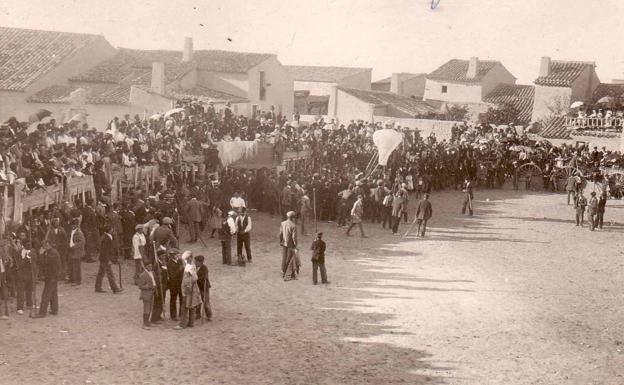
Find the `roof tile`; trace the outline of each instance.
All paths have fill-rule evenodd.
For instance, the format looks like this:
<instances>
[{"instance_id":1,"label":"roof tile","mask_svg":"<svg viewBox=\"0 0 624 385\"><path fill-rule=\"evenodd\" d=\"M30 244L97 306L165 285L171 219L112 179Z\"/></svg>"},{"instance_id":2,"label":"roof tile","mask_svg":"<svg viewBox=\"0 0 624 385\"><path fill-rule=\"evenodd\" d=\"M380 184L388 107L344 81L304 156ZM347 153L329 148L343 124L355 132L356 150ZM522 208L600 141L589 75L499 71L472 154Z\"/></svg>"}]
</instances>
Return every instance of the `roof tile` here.
<instances>
[{"instance_id":1,"label":"roof tile","mask_svg":"<svg viewBox=\"0 0 624 385\"><path fill-rule=\"evenodd\" d=\"M73 85L53 85L42 90L29 97L27 101L31 103L62 104L69 103L69 97L71 93L77 89L82 88L87 91L87 95L86 102L90 104L112 104L125 105L129 103L130 91L131 85L113 85L100 89L93 89L88 87Z\"/></svg>"},{"instance_id":2,"label":"roof tile","mask_svg":"<svg viewBox=\"0 0 624 385\"><path fill-rule=\"evenodd\" d=\"M550 122L539 134L541 137L549 139L571 139L569 131L565 125L566 116L554 117Z\"/></svg>"},{"instance_id":3,"label":"roof tile","mask_svg":"<svg viewBox=\"0 0 624 385\"><path fill-rule=\"evenodd\" d=\"M384 105L388 104L410 115L419 115L437 111L436 109L425 102L388 92L376 91L370 91L339 87L339 89L367 103L377 105Z\"/></svg>"},{"instance_id":4,"label":"roof tile","mask_svg":"<svg viewBox=\"0 0 624 385\"><path fill-rule=\"evenodd\" d=\"M475 78L467 78L467 73L469 65L469 60L452 59L441 66L426 76L428 79L471 83L480 82L496 65L503 65L498 61L487 61L479 60L477 67L477 74Z\"/></svg>"},{"instance_id":5,"label":"roof tile","mask_svg":"<svg viewBox=\"0 0 624 385\"><path fill-rule=\"evenodd\" d=\"M527 124L531 121L533 108L535 90L533 85L500 84L484 98L485 102L499 105L510 104L514 106L519 112L519 123Z\"/></svg>"},{"instance_id":6,"label":"roof tile","mask_svg":"<svg viewBox=\"0 0 624 385\"><path fill-rule=\"evenodd\" d=\"M552 61L549 76L540 76L533 82L537 85L560 87L570 87L572 84L581 74L587 67L594 67L594 63L571 61Z\"/></svg>"},{"instance_id":7,"label":"roof tile","mask_svg":"<svg viewBox=\"0 0 624 385\"><path fill-rule=\"evenodd\" d=\"M97 35L10 28L0 27L0 89L15 91L23 91L39 78L59 65L63 60L94 41L103 37Z\"/></svg>"}]
</instances>

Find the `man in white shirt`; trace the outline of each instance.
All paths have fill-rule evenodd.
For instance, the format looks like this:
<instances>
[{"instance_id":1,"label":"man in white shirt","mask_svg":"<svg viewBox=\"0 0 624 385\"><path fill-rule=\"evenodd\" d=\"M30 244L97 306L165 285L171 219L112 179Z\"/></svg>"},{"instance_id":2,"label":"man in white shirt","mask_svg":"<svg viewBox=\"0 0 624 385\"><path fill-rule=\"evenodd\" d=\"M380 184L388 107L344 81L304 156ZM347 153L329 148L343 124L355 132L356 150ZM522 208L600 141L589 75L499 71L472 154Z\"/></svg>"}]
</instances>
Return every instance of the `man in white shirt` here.
<instances>
[{"instance_id":1,"label":"man in white shirt","mask_svg":"<svg viewBox=\"0 0 624 385\"><path fill-rule=\"evenodd\" d=\"M252 223L251 219L246 212L246 208L242 207L239 215L236 220L237 238L237 249L238 265L245 266L246 261L242 254L243 244L245 248L245 252L248 262L251 263L252 262L252 258L250 242L250 234L252 227Z\"/></svg>"},{"instance_id":2,"label":"man in white shirt","mask_svg":"<svg viewBox=\"0 0 624 385\"><path fill-rule=\"evenodd\" d=\"M235 211L230 211L227 218L222 224L219 236L221 242L222 248L222 260L223 264L231 264L231 246L232 238L236 233L236 225L234 219L236 215Z\"/></svg>"},{"instance_id":3,"label":"man in white shirt","mask_svg":"<svg viewBox=\"0 0 624 385\"><path fill-rule=\"evenodd\" d=\"M241 195L237 192L235 192L233 196L230 200L230 203L232 210L238 213L242 213L241 212L244 207L246 210L246 204L244 199L239 196Z\"/></svg>"},{"instance_id":4,"label":"man in white shirt","mask_svg":"<svg viewBox=\"0 0 624 385\"><path fill-rule=\"evenodd\" d=\"M146 255L145 253L146 239L144 233L144 224L140 224L135 226L135 233L132 238L133 252L133 258L135 262L135 282L137 282L139 275L144 271L143 264L143 259Z\"/></svg>"}]
</instances>

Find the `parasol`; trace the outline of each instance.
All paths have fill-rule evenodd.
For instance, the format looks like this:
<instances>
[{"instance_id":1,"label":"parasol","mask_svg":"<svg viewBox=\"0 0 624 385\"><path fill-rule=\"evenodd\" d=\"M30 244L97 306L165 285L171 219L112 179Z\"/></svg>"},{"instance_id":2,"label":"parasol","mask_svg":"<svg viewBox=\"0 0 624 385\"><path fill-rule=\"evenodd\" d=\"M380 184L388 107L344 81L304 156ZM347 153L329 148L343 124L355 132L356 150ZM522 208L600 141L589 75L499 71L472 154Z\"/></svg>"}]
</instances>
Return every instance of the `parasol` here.
<instances>
[{"instance_id":1,"label":"parasol","mask_svg":"<svg viewBox=\"0 0 624 385\"><path fill-rule=\"evenodd\" d=\"M76 121L78 122L86 120L85 119L87 114L85 113L79 113L75 115L69 120L69 122Z\"/></svg>"},{"instance_id":2,"label":"parasol","mask_svg":"<svg viewBox=\"0 0 624 385\"><path fill-rule=\"evenodd\" d=\"M573 102L570 106L570 108L578 108L582 106L583 106L584 103L581 101L577 101Z\"/></svg>"},{"instance_id":3,"label":"parasol","mask_svg":"<svg viewBox=\"0 0 624 385\"><path fill-rule=\"evenodd\" d=\"M170 110L165 113L165 117L170 117L168 116L178 113L183 112L186 110L183 108L175 108L171 110Z\"/></svg>"},{"instance_id":4,"label":"parasol","mask_svg":"<svg viewBox=\"0 0 624 385\"><path fill-rule=\"evenodd\" d=\"M163 116L160 114L155 114L151 116L150 115L149 120L158 120Z\"/></svg>"},{"instance_id":5,"label":"parasol","mask_svg":"<svg viewBox=\"0 0 624 385\"><path fill-rule=\"evenodd\" d=\"M48 110L44 109L39 109L38 111L30 115L29 114L28 122L31 124L35 122L38 122L47 117L53 115L51 114L53 113Z\"/></svg>"},{"instance_id":6,"label":"parasol","mask_svg":"<svg viewBox=\"0 0 624 385\"><path fill-rule=\"evenodd\" d=\"M596 102L599 103L604 104L613 102L615 99L613 97L609 96L605 96L601 98Z\"/></svg>"}]
</instances>

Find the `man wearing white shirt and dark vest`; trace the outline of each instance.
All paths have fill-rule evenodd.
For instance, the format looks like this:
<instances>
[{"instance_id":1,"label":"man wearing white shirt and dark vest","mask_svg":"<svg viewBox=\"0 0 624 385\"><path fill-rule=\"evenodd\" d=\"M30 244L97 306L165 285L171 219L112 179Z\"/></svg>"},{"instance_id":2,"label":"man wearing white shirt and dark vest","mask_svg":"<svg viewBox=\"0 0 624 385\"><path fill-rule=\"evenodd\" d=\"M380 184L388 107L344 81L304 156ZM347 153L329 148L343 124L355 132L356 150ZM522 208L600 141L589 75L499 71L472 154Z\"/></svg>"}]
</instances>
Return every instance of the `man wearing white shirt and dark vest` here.
<instances>
[{"instance_id":1,"label":"man wearing white shirt and dark vest","mask_svg":"<svg viewBox=\"0 0 624 385\"><path fill-rule=\"evenodd\" d=\"M248 262L251 263L252 262L252 258L250 242L250 234L252 227L252 223L251 218L247 215L245 207L242 207L240 215L236 218L237 238L237 251L238 261L239 265L244 266L246 261L242 254L243 245L244 245L246 257Z\"/></svg>"}]
</instances>

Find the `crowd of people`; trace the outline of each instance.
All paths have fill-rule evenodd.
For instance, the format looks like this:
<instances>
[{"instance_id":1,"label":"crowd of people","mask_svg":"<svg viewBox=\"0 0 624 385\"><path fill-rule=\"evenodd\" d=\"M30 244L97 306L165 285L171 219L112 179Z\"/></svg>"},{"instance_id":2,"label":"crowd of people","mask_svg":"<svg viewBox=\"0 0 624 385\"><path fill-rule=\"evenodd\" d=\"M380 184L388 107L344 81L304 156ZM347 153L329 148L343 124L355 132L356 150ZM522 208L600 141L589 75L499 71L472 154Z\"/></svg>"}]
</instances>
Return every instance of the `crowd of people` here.
<instances>
[{"instance_id":1,"label":"crowd of people","mask_svg":"<svg viewBox=\"0 0 624 385\"><path fill-rule=\"evenodd\" d=\"M187 230L190 242L204 241L203 233L220 240L223 264L243 266L252 262L250 208L282 217L280 244L283 250L282 271L284 280L297 279L300 263L297 234L309 234L314 219L335 222L348 235L355 226L365 238L364 221L375 223L397 235L400 222L407 223L409 199L417 199L418 235L425 236L427 222L434 212L428 198L432 191L460 188L464 195L463 213L473 214L473 187L500 188L523 164L534 163L544 170L545 187L564 189L551 177L562 164L572 164L587 169L599 179L601 166L624 166L624 159L619 153L532 141L512 127L500 128L484 125L454 125L449 138L440 140L433 134L426 136L391 123L350 122L343 124L321 119L306 126L296 116L290 121L272 109L251 118L235 116L228 107L218 114L213 105L185 99L178 104L180 111L168 116L113 118L103 132L76 122L58 124L54 119L38 124L32 132L12 117L0 131L0 181L15 194L56 184L73 175L93 175L95 193L92 198L50 205L47 210L38 209L26 214L22 223L6 227L0 261L0 288L5 304L2 319L8 317L7 298L15 296L17 314L36 307L33 288L40 279L46 282L37 316L46 316L48 303L52 314L58 314L57 283L64 281L76 285L82 284L81 264L99 261L100 265L94 287L96 293L104 292L102 284L106 275L113 294L122 292L121 268L118 283L111 267L124 258L135 260L134 283L139 286L144 304L144 327L162 321L169 290L169 318L180 321L179 328L191 327L196 316L211 318L208 271L203 256L180 251L182 228ZM284 151L310 151L311 160L287 170L221 168L215 141L257 140L273 143L278 160ZM111 175L113 167L127 167L136 165L158 164L166 183L155 183L151 189L130 189L118 203L111 200ZM382 127L402 131L405 140L391 156L386 167L368 165L376 151L372 135ZM187 152L204 155L207 170L219 170L219 178L186 179L179 166L180 157ZM316 270L321 271L321 283L329 283L324 263L326 246L319 232L313 245L314 283L318 283ZM583 207L583 200L576 189L575 207ZM232 244L236 242L236 261L232 259ZM591 223L603 223L592 217Z\"/></svg>"}]
</instances>

